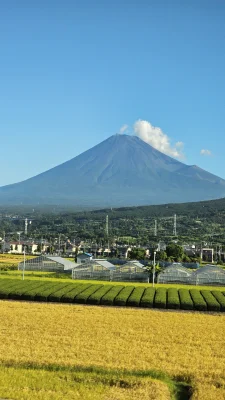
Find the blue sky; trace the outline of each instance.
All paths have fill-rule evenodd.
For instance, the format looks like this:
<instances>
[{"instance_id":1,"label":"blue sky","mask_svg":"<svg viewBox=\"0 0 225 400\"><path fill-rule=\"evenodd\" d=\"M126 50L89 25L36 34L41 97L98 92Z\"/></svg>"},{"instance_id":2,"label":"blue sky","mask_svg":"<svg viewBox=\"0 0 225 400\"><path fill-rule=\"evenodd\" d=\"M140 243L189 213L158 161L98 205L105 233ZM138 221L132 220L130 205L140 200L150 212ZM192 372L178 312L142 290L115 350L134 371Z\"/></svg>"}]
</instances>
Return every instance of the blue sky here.
<instances>
[{"instance_id":1,"label":"blue sky","mask_svg":"<svg viewBox=\"0 0 225 400\"><path fill-rule=\"evenodd\" d=\"M225 138L225 0L129 0L116 1L34 0L2 0L0 14L0 45L1 51L0 74L0 106L1 166L0 185L16 182L40 173L77 155L119 131L122 126L128 125L128 133L132 134L135 128L140 137L143 133L157 145L157 136L161 142L160 149L166 143L167 154L173 154L174 148L183 153L183 160L188 164L195 164L225 179L224 157ZM208 150L211 154L200 155L201 150ZM177 146L177 142L184 143Z\"/></svg>"}]
</instances>

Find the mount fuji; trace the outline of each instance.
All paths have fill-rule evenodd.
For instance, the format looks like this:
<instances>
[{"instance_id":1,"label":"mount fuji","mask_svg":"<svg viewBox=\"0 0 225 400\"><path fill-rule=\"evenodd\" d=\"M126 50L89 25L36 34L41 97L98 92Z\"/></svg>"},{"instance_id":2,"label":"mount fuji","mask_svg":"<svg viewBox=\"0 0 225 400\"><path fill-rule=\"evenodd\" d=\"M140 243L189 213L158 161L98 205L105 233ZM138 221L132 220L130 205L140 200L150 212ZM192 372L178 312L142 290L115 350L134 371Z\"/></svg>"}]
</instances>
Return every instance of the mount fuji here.
<instances>
[{"instance_id":1,"label":"mount fuji","mask_svg":"<svg viewBox=\"0 0 225 400\"><path fill-rule=\"evenodd\" d=\"M70 160L45 172L21 182L0 187L0 204L11 205L28 204L32 205L41 204L67 205L97 207L113 207L188 202L215 199L225 197L225 180L214 175L194 165L189 166L162 153L135 136L123 135L116 134L90 149Z\"/></svg>"}]
</instances>

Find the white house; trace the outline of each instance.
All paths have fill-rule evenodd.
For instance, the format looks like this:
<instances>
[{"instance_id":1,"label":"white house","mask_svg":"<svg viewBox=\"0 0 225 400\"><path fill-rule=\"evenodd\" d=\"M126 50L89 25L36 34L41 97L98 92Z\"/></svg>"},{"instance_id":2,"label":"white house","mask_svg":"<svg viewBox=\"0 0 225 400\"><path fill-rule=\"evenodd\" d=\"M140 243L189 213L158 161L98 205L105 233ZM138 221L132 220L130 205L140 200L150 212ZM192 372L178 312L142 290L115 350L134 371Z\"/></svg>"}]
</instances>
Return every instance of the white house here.
<instances>
[{"instance_id":1,"label":"white house","mask_svg":"<svg viewBox=\"0 0 225 400\"><path fill-rule=\"evenodd\" d=\"M24 242L10 242L8 247L9 249L8 253L16 254L20 254L23 253L24 249L24 244L26 247L26 252L28 252L32 254L36 254L38 246L37 244ZM27 246L29 247L29 251L27 251Z\"/></svg>"}]
</instances>

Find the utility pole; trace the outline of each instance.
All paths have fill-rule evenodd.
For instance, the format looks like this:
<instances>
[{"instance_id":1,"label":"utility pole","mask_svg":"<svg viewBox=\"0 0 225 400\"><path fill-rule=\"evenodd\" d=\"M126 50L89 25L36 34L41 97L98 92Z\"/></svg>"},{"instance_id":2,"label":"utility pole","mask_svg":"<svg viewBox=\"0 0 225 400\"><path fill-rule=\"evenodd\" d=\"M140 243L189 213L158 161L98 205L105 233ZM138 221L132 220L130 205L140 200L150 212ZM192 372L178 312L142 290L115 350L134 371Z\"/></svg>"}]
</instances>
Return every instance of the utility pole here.
<instances>
[{"instance_id":1,"label":"utility pole","mask_svg":"<svg viewBox=\"0 0 225 400\"><path fill-rule=\"evenodd\" d=\"M156 265L155 261L156 255L156 251L154 251L153 267L153 288L155 284L155 263Z\"/></svg>"},{"instance_id":2,"label":"utility pole","mask_svg":"<svg viewBox=\"0 0 225 400\"><path fill-rule=\"evenodd\" d=\"M105 229L107 237L108 239L109 231L108 218L108 214L106 217L106 228Z\"/></svg>"},{"instance_id":3,"label":"utility pole","mask_svg":"<svg viewBox=\"0 0 225 400\"><path fill-rule=\"evenodd\" d=\"M157 220L155 220L154 234L155 238L157 235Z\"/></svg>"},{"instance_id":4,"label":"utility pole","mask_svg":"<svg viewBox=\"0 0 225 400\"><path fill-rule=\"evenodd\" d=\"M24 258L23 267L22 280L24 280L25 268L25 243L24 246Z\"/></svg>"},{"instance_id":5,"label":"utility pole","mask_svg":"<svg viewBox=\"0 0 225 400\"><path fill-rule=\"evenodd\" d=\"M3 231L3 241L4 239L3 246L3 255L5 252L5 231Z\"/></svg>"},{"instance_id":6,"label":"utility pole","mask_svg":"<svg viewBox=\"0 0 225 400\"><path fill-rule=\"evenodd\" d=\"M174 214L174 220L173 231L173 235L176 236L177 236L177 225L176 214Z\"/></svg>"},{"instance_id":7,"label":"utility pole","mask_svg":"<svg viewBox=\"0 0 225 400\"><path fill-rule=\"evenodd\" d=\"M60 250L61 244L60 239L60 235L59 233L58 247L58 254L60 257Z\"/></svg>"},{"instance_id":8,"label":"utility pole","mask_svg":"<svg viewBox=\"0 0 225 400\"><path fill-rule=\"evenodd\" d=\"M20 231L18 232L17 233L19 237L19 246L20 244L20 237L22 232Z\"/></svg>"}]
</instances>

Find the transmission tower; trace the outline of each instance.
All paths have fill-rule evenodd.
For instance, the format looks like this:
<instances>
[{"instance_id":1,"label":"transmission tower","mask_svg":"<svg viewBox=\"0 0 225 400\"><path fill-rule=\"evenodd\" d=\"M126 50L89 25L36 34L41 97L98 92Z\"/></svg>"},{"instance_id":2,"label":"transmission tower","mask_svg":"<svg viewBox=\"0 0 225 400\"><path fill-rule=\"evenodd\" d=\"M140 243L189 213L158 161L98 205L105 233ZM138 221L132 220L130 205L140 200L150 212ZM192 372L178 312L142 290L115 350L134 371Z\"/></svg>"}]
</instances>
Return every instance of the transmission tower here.
<instances>
[{"instance_id":1,"label":"transmission tower","mask_svg":"<svg viewBox=\"0 0 225 400\"><path fill-rule=\"evenodd\" d=\"M27 235L28 219L26 217L25 222L25 235Z\"/></svg>"},{"instance_id":2,"label":"transmission tower","mask_svg":"<svg viewBox=\"0 0 225 400\"><path fill-rule=\"evenodd\" d=\"M157 235L157 220L155 220L154 234L155 238Z\"/></svg>"},{"instance_id":3,"label":"transmission tower","mask_svg":"<svg viewBox=\"0 0 225 400\"><path fill-rule=\"evenodd\" d=\"M176 214L174 214L174 220L173 231L173 235L176 236L177 236L177 225Z\"/></svg>"}]
</instances>

